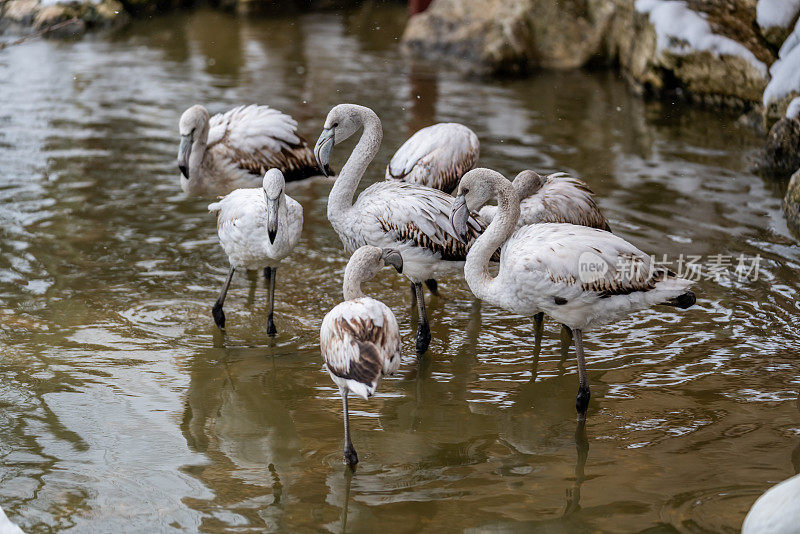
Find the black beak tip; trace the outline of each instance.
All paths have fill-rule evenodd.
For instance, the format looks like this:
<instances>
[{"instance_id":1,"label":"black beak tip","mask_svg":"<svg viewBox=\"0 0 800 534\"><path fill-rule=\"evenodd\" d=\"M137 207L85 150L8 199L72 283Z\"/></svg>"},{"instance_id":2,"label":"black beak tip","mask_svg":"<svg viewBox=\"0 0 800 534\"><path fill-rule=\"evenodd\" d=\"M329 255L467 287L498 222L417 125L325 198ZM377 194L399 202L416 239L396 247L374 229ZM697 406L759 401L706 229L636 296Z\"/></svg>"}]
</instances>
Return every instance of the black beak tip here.
<instances>
[{"instance_id":1,"label":"black beak tip","mask_svg":"<svg viewBox=\"0 0 800 534\"><path fill-rule=\"evenodd\" d=\"M331 170L329 164L326 164L321 167L321 169L322 171L325 176L326 177L330 177L331 173Z\"/></svg>"},{"instance_id":2,"label":"black beak tip","mask_svg":"<svg viewBox=\"0 0 800 534\"><path fill-rule=\"evenodd\" d=\"M188 179L189 178L188 174L188 170L186 166L181 164L180 166L179 164L179 168L181 172L181 173L184 177Z\"/></svg>"},{"instance_id":3,"label":"black beak tip","mask_svg":"<svg viewBox=\"0 0 800 534\"><path fill-rule=\"evenodd\" d=\"M273 231L271 230L269 231L268 232L268 236L271 244L275 244L274 243L277 233L277 231Z\"/></svg>"}]
</instances>

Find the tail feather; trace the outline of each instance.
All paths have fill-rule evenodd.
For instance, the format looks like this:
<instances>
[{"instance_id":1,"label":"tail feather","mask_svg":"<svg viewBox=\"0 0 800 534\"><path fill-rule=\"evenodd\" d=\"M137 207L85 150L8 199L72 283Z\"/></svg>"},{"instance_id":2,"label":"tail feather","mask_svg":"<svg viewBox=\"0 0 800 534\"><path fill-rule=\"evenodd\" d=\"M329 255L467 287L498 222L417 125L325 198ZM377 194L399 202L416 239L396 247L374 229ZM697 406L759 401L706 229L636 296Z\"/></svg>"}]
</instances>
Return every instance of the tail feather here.
<instances>
[{"instance_id":1,"label":"tail feather","mask_svg":"<svg viewBox=\"0 0 800 534\"><path fill-rule=\"evenodd\" d=\"M672 298L662 303L662 304L682 309L686 309L692 306L696 303L696 297L693 291L688 291L678 296L673 298Z\"/></svg>"}]
</instances>

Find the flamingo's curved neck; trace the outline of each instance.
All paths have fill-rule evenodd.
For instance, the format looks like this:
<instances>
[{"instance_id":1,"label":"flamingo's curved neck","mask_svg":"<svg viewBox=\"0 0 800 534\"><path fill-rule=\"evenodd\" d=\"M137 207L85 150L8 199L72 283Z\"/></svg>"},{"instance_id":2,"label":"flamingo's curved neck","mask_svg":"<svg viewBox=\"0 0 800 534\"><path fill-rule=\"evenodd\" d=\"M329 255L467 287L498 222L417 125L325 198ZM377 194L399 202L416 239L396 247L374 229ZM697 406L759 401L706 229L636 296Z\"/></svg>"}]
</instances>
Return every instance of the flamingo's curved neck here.
<instances>
[{"instance_id":1,"label":"flamingo's curved neck","mask_svg":"<svg viewBox=\"0 0 800 534\"><path fill-rule=\"evenodd\" d=\"M352 207L354 194L369 164L377 154L382 140L382 129L380 119L370 110L365 109L359 111L358 116L363 126L363 132L353 151L337 177L329 195L327 210L327 216L334 228L341 225L345 218L348 211Z\"/></svg>"},{"instance_id":2,"label":"flamingo's curved neck","mask_svg":"<svg viewBox=\"0 0 800 534\"><path fill-rule=\"evenodd\" d=\"M520 213L520 202L519 197L510 182L499 174L486 178L492 186L498 201L497 214L484 232L472 245L467 255L464 270L466 280L472 292L482 300L492 301L491 297L495 292L492 286L495 280L489 272L489 263L495 251L503 245L514 232Z\"/></svg>"}]
</instances>

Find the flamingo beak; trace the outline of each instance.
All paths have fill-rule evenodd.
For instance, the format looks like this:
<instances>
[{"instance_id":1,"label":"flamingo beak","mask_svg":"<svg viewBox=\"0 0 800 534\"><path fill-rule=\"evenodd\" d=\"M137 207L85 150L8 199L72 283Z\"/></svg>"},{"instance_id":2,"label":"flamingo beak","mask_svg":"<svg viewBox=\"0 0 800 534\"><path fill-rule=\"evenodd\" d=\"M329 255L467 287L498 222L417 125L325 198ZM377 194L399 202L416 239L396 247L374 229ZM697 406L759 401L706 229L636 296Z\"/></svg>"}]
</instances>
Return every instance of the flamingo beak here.
<instances>
[{"instance_id":1,"label":"flamingo beak","mask_svg":"<svg viewBox=\"0 0 800 534\"><path fill-rule=\"evenodd\" d=\"M389 265L394 266L397 272L402 274L403 268L403 260L402 256L398 250L391 248L382 249L382 258L385 265Z\"/></svg>"},{"instance_id":2,"label":"flamingo beak","mask_svg":"<svg viewBox=\"0 0 800 534\"><path fill-rule=\"evenodd\" d=\"M190 133L181 137L177 160L179 168L183 176L187 179L189 179L188 165L191 154L193 139L193 134Z\"/></svg>"},{"instance_id":3,"label":"flamingo beak","mask_svg":"<svg viewBox=\"0 0 800 534\"><path fill-rule=\"evenodd\" d=\"M331 170L329 165L331 152L335 143L334 136L334 128L325 128L319 137L314 149L314 154L318 165L323 174L328 178L331 174Z\"/></svg>"},{"instance_id":4,"label":"flamingo beak","mask_svg":"<svg viewBox=\"0 0 800 534\"><path fill-rule=\"evenodd\" d=\"M456 197L451 207L450 220L452 226L458 239L464 243L468 243L469 238L468 231L468 225L469 211L467 208L465 196L463 194Z\"/></svg>"},{"instance_id":5,"label":"flamingo beak","mask_svg":"<svg viewBox=\"0 0 800 534\"><path fill-rule=\"evenodd\" d=\"M266 199L267 205L266 214L267 212L267 232L271 244L274 244L278 229L278 209L279 199L271 199L267 197Z\"/></svg>"}]
</instances>

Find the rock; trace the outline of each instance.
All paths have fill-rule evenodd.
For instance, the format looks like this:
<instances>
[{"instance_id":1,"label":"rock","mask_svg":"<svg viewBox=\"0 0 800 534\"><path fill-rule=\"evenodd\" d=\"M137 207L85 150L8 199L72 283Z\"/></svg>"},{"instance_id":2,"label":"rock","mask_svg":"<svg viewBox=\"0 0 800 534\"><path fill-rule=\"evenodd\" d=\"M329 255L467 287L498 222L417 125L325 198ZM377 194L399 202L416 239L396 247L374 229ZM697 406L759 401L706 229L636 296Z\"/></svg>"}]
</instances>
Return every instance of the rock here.
<instances>
[{"instance_id":1,"label":"rock","mask_svg":"<svg viewBox=\"0 0 800 534\"><path fill-rule=\"evenodd\" d=\"M800 12L800 0L758 0L756 11L756 20L761 33L767 42L776 47L780 47L791 32Z\"/></svg>"},{"instance_id":2,"label":"rock","mask_svg":"<svg viewBox=\"0 0 800 534\"><path fill-rule=\"evenodd\" d=\"M800 168L800 121L784 117L774 124L770 130L762 153L758 157L754 167L756 171L778 177L785 177L789 176Z\"/></svg>"},{"instance_id":3,"label":"rock","mask_svg":"<svg viewBox=\"0 0 800 534\"><path fill-rule=\"evenodd\" d=\"M553 68L576 68L597 63L619 64L625 75L639 87L657 94L677 92L706 102L747 107L759 102L767 82L767 67L774 59L774 54L757 32L755 0L561 0L435 0L427 11L410 19L403 37L404 50L414 55L431 59L446 59L459 65L469 72L488 74L522 73L538 67Z\"/></svg>"},{"instance_id":4,"label":"rock","mask_svg":"<svg viewBox=\"0 0 800 534\"><path fill-rule=\"evenodd\" d=\"M38 32L67 21L75 20L46 35L50 37L66 37L84 33L88 29L100 29L120 27L129 21L129 16L121 3L117 0L77 0L43 4L40 0L9 0L5 5L0 17L5 25L12 24L23 27L32 27Z\"/></svg>"},{"instance_id":5,"label":"rock","mask_svg":"<svg viewBox=\"0 0 800 534\"><path fill-rule=\"evenodd\" d=\"M798 21L794 29L779 50L778 59L770 67L771 78L763 94L764 118L767 128L785 114L789 104L792 100L800 95L800 45L800 21Z\"/></svg>"},{"instance_id":6,"label":"rock","mask_svg":"<svg viewBox=\"0 0 800 534\"><path fill-rule=\"evenodd\" d=\"M31 25L40 6L39 0L7 0L0 11L0 19L25 25Z\"/></svg>"},{"instance_id":7,"label":"rock","mask_svg":"<svg viewBox=\"0 0 800 534\"><path fill-rule=\"evenodd\" d=\"M443 59L456 64L468 72L486 74L522 72L535 65L535 49L532 45L531 29L526 24L526 14L532 10L533 0L512 1L506 0L435 0L428 10L410 18L403 35L403 46L406 51L418 56L430 59Z\"/></svg>"},{"instance_id":8,"label":"rock","mask_svg":"<svg viewBox=\"0 0 800 534\"><path fill-rule=\"evenodd\" d=\"M636 0L634 6L636 12L647 16L649 25L633 35L632 58L621 57L620 62L630 65L627 73L635 80L657 93L676 90L685 92L689 97L713 104L740 106L759 101L767 82L767 65L773 58L771 51L762 44L753 29L755 12L742 6L735 12L728 11L723 2L708 2L696 5L677 1L667 2L660 0Z\"/></svg>"},{"instance_id":9,"label":"rock","mask_svg":"<svg viewBox=\"0 0 800 534\"><path fill-rule=\"evenodd\" d=\"M792 175L787 191L783 201L783 210L787 220L787 224L794 233L800 234L800 169Z\"/></svg>"}]
</instances>

